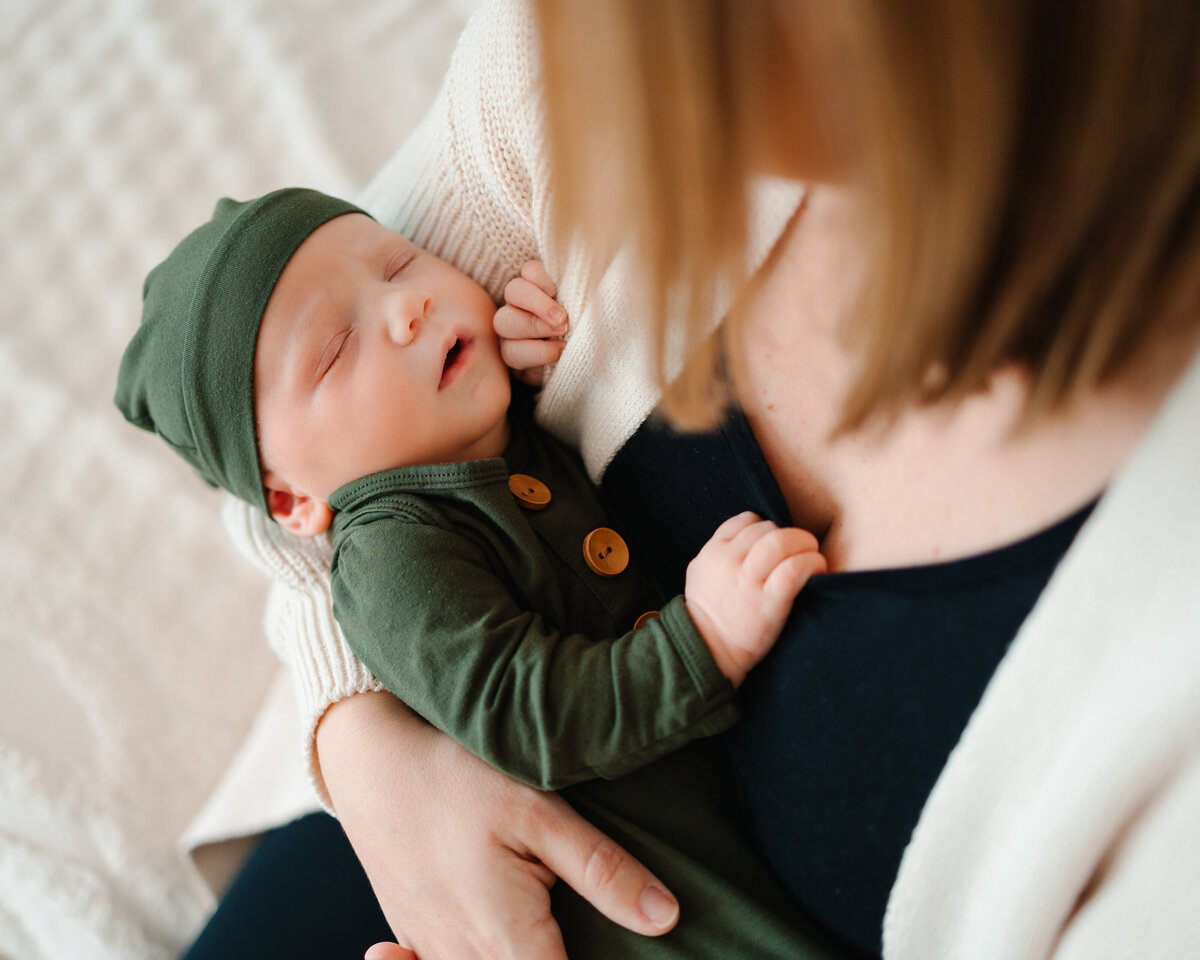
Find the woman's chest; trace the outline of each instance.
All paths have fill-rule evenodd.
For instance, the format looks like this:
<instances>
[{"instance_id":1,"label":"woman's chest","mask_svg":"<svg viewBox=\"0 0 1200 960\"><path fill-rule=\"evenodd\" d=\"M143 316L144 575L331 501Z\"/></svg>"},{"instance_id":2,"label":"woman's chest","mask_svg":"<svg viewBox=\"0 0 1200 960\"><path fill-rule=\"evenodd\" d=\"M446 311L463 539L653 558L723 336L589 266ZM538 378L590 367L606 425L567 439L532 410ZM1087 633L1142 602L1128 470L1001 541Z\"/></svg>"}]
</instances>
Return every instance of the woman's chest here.
<instances>
[{"instance_id":1,"label":"woman's chest","mask_svg":"<svg viewBox=\"0 0 1200 960\"><path fill-rule=\"evenodd\" d=\"M836 332L846 325L859 284L845 257L811 248L780 258L736 329L742 349L733 351L735 397L789 508L792 522L817 534L832 571L905 566L962 557L997 547L1049 525L1095 497L1111 477L1144 422L1119 404L1099 398L1023 432L1014 430L1026 397L1027 380L1015 370L996 374L988 389L952 407L908 409L892 422L838 434L841 406L859 373L853 350Z\"/></svg>"},{"instance_id":2,"label":"woman's chest","mask_svg":"<svg viewBox=\"0 0 1200 960\"><path fill-rule=\"evenodd\" d=\"M988 392L967 399L953 409L909 410L887 427L870 427L848 434L835 434L849 368L819 348L772 355L747 354L745 381L754 387L737 391L743 413L796 524L816 533L832 571L901 567L951 560L994 549L1045 528L1095 498L1103 490L1137 436L1138 421L1124 422L1101 406L1082 415L1049 422L1025 433L1013 432L1024 399L1021 377L999 375Z\"/></svg>"}]
</instances>

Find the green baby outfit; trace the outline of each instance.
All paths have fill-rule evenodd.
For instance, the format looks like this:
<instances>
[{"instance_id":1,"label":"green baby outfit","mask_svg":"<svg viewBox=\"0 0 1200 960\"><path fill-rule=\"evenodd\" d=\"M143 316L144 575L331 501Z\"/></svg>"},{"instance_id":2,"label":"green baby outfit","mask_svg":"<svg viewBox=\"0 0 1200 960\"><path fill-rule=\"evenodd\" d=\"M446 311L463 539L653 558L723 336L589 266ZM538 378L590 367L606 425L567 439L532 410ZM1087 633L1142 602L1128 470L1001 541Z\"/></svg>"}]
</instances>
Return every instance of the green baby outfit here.
<instances>
[{"instance_id":1,"label":"green baby outfit","mask_svg":"<svg viewBox=\"0 0 1200 960\"><path fill-rule=\"evenodd\" d=\"M714 737L738 718L733 689L715 665L679 597L635 629L633 624L660 604L658 594L623 548L576 454L533 426L528 395L518 394L509 412L513 436L504 458L392 470L357 480L334 492L334 611L352 648L382 682L415 710L494 766L538 788L562 790L573 806L650 868L680 900L684 921L664 938L643 938L612 924L562 882L551 893L569 953L631 958L760 957L782 960L831 957L803 922L751 839L728 756ZM210 221L189 235L145 281L142 323L124 355L115 400L130 423L159 434L208 481L265 510L254 414L253 363L261 315L289 258L319 225L359 208L316 192L288 188L245 203L221 200ZM532 476L539 495L530 496L513 473Z\"/></svg>"},{"instance_id":2,"label":"green baby outfit","mask_svg":"<svg viewBox=\"0 0 1200 960\"><path fill-rule=\"evenodd\" d=\"M335 552L332 566L334 611L351 647L374 674L406 704L497 768L540 789L555 790L586 779L618 777L688 742L726 730L737 717L733 688L717 667L678 597L635 631L637 617L660 606L659 596L632 557L627 568L608 577L590 567L582 545L593 530L610 531L610 522L576 454L514 412L506 458L401 468L368 476L338 489L331 498ZM528 504L509 488L511 472L532 476L550 492L549 504ZM601 567L607 545L592 562Z\"/></svg>"},{"instance_id":3,"label":"green baby outfit","mask_svg":"<svg viewBox=\"0 0 1200 960\"><path fill-rule=\"evenodd\" d=\"M503 458L395 469L354 481L334 492L332 587L335 613L351 648L387 687L421 715L497 768L542 789L558 789L575 808L644 863L679 898L683 919L674 931L658 939L637 936L611 923L561 881L552 889L553 908L567 939L567 953L635 958L747 957L784 959L833 957L781 888L752 840L725 747L713 737L738 718L735 697L677 596L635 631L634 621L661 602L633 555L626 569L609 577L595 571L582 549L589 532L612 524L576 454L533 425L521 398L510 409L511 440ZM550 492L549 504L528 503L508 484L513 474L531 476Z\"/></svg>"}]
</instances>

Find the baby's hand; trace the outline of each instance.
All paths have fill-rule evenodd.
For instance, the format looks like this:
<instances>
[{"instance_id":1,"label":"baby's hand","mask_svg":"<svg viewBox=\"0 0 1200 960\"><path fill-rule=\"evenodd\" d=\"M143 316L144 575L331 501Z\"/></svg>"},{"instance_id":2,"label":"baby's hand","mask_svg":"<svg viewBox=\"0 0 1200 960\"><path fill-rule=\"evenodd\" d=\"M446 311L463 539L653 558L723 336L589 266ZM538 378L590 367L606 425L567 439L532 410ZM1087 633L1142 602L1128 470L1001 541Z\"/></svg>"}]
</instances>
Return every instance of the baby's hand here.
<instances>
[{"instance_id":1,"label":"baby's hand","mask_svg":"<svg viewBox=\"0 0 1200 960\"><path fill-rule=\"evenodd\" d=\"M739 687L749 669L758 663L773 646L788 615L796 595L812 575L826 571L826 561L818 551L818 542L811 533L795 527L781 528L749 511L725 521L687 567L685 594L687 608L719 668L734 685Z\"/></svg>"},{"instance_id":2,"label":"baby's hand","mask_svg":"<svg viewBox=\"0 0 1200 960\"><path fill-rule=\"evenodd\" d=\"M505 290L505 303L494 315L493 327L500 338L501 357L517 378L529 384L538 385L542 383L545 366L557 361L565 345L562 338L567 329L567 314L554 298L557 292L541 261L530 260L522 267L520 275L508 283Z\"/></svg>"}]
</instances>

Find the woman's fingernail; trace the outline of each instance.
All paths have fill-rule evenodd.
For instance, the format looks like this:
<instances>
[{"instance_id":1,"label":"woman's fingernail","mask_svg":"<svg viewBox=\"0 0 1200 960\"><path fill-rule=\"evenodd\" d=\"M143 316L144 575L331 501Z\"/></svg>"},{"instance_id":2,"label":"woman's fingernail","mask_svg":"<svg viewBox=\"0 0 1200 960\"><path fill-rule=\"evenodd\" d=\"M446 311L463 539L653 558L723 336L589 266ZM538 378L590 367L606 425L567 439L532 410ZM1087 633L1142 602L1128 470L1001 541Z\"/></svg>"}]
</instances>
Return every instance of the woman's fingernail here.
<instances>
[{"instance_id":1,"label":"woman's fingernail","mask_svg":"<svg viewBox=\"0 0 1200 960\"><path fill-rule=\"evenodd\" d=\"M679 910L677 902L656 886L648 885L644 889L638 902L639 908L645 917L660 929L664 929L671 925L677 917Z\"/></svg>"},{"instance_id":2,"label":"woman's fingernail","mask_svg":"<svg viewBox=\"0 0 1200 960\"><path fill-rule=\"evenodd\" d=\"M549 320L556 325L561 324L566 318L566 312L559 306L555 305L550 308L548 312Z\"/></svg>"}]
</instances>

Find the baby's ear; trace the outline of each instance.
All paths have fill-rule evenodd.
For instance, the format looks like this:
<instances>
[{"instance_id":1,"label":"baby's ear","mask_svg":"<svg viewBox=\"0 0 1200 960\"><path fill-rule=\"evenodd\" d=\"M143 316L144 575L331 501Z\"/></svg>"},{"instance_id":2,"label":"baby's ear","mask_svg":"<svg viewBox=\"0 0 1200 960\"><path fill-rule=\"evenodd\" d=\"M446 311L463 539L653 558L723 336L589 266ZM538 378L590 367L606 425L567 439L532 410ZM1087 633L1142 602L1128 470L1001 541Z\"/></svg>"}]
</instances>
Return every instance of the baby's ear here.
<instances>
[{"instance_id":1,"label":"baby's ear","mask_svg":"<svg viewBox=\"0 0 1200 960\"><path fill-rule=\"evenodd\" d=\"M283 483L273 478L269 478L266 485L267 503L271 517L292 534L301 537L312 537L325 532L332 523L332 512L327 503L306 495L295 493Z\"/></svg>"}]
</instances>

